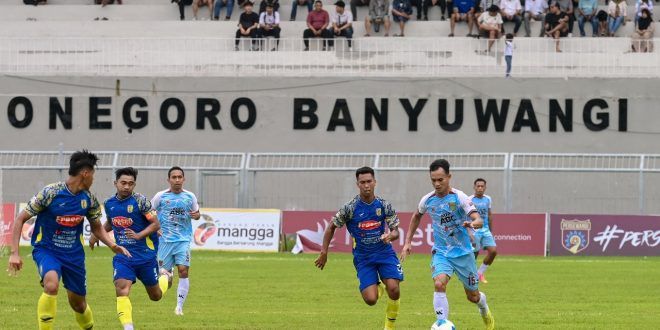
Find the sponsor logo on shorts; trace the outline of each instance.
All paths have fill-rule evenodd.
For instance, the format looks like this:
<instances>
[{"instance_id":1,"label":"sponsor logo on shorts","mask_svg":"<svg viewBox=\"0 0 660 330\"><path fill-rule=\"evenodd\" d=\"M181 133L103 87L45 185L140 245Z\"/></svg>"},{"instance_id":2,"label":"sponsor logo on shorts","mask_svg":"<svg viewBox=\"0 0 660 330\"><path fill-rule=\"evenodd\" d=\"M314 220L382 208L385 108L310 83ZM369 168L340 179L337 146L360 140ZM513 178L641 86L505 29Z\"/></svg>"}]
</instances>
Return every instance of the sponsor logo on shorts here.
<instances>
[{"instance_id":1,"label":"sponsor logo on shorts","mask_svg":"<svg viewBox=\"0 0 660 330\"><path fill-rule=\"evenodd\" d=\"M113 217L112 220L112 224L117 227L127 228L131 226L133 224L133 220L130 218L125 217L121 216L117 216L119 217Z\"/></svg>"},{"instance_id":2,"label":"sponsor logo on shorts","mask_svg":"<svg viewBox=\"0 0 660 330\"><path fill-rule=\"evenodd\" d=\"M83 221L84 217L80 215L66 215L62 216L57 216L56 221L58 224L67 227L74 227L78 225Z\"/></svg>"},{"instance_id":3,"label":"sponsor logo on shorts","mask_svg":"<svg viewBox=\"0 0 660 330\"><path fill-rule=\"evenodd\" d=\"M359 223L358 228L362 230L373 230L378 228L382 225L381 224L379 221L373 220L368 220Z\"/></svg>"}]
</instances>

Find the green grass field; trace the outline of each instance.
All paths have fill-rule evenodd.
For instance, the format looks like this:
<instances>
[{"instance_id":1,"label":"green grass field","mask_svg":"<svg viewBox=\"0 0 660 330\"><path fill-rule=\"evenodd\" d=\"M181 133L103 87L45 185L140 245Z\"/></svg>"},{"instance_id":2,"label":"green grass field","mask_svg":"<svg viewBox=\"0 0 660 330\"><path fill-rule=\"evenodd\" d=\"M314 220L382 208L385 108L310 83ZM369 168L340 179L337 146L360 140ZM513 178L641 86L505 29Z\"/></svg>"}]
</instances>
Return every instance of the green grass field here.
<instances>
[{"instance_id":1,"label":"green grass field","mask_svg":"<svg viewBox=\"0 0 660 330\"><path fill-rule=\"evenodd\" d=\"M169 291L162 302L150 302L141 284L136 284L131 295L136 329L382 329L385 306L383 302L371 307L363 303L358 292L351 256L346 254L331 254L325 270L319 271L313 265L314 255L225 253L193 251L191 272L191 289L182 318L173 315L176 299L175 291ZM660 329L660 258L563 258L499 257L487 273L489 282L480 287L487 295L498 329ZM0 295L1 299L0 329L36 329L36 303L41 291L36 270L28 249L22 249L25 267L18 277L0 276ZM397 324L399 329L428 329L434 320L428 255L414 255L404 263L405 280L402 284L401 310ZM115 301L110 252L105 248L87 252L88 300L94 312L97 329L121 329L115 314ZM475 306L467 301L460 283L455 279L449 283L450 318L459 329L483 329L482 323ZM76 329L73 313L68 306L65 293L61 290L58 300L57 329ZM7 256L0 259L6 268Z\"/></svg>"}]
</instances>

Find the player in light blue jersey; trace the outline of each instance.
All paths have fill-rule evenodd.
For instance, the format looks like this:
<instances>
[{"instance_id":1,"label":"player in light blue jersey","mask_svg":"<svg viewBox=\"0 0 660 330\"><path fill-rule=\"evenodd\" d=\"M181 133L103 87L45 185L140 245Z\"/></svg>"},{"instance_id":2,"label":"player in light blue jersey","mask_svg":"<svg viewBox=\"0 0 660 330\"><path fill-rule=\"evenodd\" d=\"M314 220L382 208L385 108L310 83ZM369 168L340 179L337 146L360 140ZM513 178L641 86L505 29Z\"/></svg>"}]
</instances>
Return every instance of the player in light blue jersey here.
<instances>
[{"instance_id":1,"label":"player in light blue jersey","mask_svg":"<svg viewBox=\"0 0 660 330\"><path fill-rule=\"evenodd\" d=\"M199 207L196 196L192 192L182 189L185 181L184 170L176 166L169 169L168 174L168 181L170 188L157 193L152 200L152 206L157 212L161 227L162 234L157 255L160 266L170 273L173 269L176 264L179 278L175 315L183 315L183 307L189 291L190 284L188 274L190 263L190 244L193 236L191 219L198 220L200 216Z\"/></svg>"},{"instance_id":2,"label":"player in light blue jersey","mask_svg":"<svg viewBox=\"0 0 660 330\"><path fill-rule=\"evenodd\" d=\"M474 232L474 250L475 260L478 255L480 250L483 249L487 251L487 254L478 270L479 281L483 283L488 283L485 278L484 274L487 269L493 262L497 255L496 244L491 231L493 227L493 219L491 211L492 205L491 197L485 194L487 182L482 178L477 178L474 182L474 189L475 193L469 197L469 198L475 206L477 210L484 222L483 227Z\"/></svg>"},{"instance_id":3,"label":"player in light blue jersey","mask_svg":"<svg viewBox=\"0 0 660 330\"><path fill-rule=\"evenodd\" d=\"M322 251L315 263L318 268L323 269L326 265L329 246L336 229L346 225L348 231L353 238L354 243L353 247L354 263L363 300L369 305L375 305L385 288L388 296L386 311L385 326L386 330L394 329L396 319L398 315L400 303L400 297L399 282L403 280L403 271L391 243L399 237L398 227L399 223L399 218L390 203L376 196L374 190L376 183L373 169L365 166L356 171L356 177L359 194L341 208L327 228L324 235Z\"/></svg>"},{"instance_id":4,"label":"player in light blue jersey","mask_svg":"<svg viewBox=\"0 0 660 330\"><path fill-rule=\"evenodd\" d=\"M432 223L434 242L431 267L435 288L433 303L438 325L442 324L447 320L449 312L449 305L446 294L446 287L452 275L456 273L463 284L468 300L476 304L482 317L487 329L494 329L494 320L486 301L486 295L478 290L478 276L471 241L468 230L482 228L483 221L473 205L462 191L450 187L450 165L445 159L437 159L430 166L430 177L434 190L422 198L416 211L412 217L409 229L401 255L402 262L411 253L412 241L423 215L429 213Z\"/></svg>"}]
</instances>

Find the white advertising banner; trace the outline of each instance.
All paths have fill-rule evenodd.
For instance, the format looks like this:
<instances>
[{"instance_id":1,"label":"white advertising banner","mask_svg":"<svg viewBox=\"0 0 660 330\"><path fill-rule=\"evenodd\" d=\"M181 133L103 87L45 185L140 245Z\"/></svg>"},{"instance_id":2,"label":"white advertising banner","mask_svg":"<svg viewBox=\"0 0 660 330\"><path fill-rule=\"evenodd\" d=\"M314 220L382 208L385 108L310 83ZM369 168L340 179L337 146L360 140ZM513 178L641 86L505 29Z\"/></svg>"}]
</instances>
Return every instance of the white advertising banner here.
<instances>
[{"instance_id":1,"label":"white advertising banner","mask_svg":"<svg viewBox=\"0 0 660 330\"><path fill-rule=\"evenodd\" d=\"M252 251L277 252L279 248L279 238L281 219L281 211L276 209L201 209L202 216L200 220L193 222L193 233L194 237L192 249L203 249L237 251Z\"/></svg>"}]
</instances>

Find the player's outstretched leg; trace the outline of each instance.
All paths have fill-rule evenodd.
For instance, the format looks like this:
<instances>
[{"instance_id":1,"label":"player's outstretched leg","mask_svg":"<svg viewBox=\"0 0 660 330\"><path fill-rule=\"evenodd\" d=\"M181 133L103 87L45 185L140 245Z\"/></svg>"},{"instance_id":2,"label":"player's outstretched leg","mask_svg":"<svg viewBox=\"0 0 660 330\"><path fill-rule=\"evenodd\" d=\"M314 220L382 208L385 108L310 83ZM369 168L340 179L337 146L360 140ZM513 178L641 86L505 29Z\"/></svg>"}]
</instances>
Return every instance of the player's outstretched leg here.
<instances>
[{"instance_id":1,"label":"player's outstretched leg","mask_svg":"<svg viewBox=\"0 0 660 330\"><path fill-rule=\"evenodd\" d=\"M488 283L484 275L488 267L492 264L494 260L497 255L496 247L494 246L486 246L487 254L478 270L479 281L482 283Z\"/></svg>"},{"instance_id":2,"label":"player's outstretched leg","mask_svg":"<svg viewBox=\"0 0 660 330\"><path fill-rule=\"evenodd\" d=\"M132 284L132 280L127 279L123 278L117 278L114 283L115 283L116 295L116 304L117 316L124 329L125 330L134 330L132 315L132 305L129 297L130 291ZM116 267L115 269L116 273L119 273ZM131 275L126 278L132 277Z\"/></svg>"},{"instance_id":3,"label":"player's outstretched leg","mask_svg":"<svg viewBox=\"0 0 660 330\"><path fill-rule=\"evenodd\" d=\"M435 289L434 294L433 305L436 316L436 323L441 324L448 319L449 312L449 305L448 300L446 294L446 286L449 280L449 276L445 274L440 274L434 278L434 285Z\"/></svg>"},{"instance_id":4,"label":"player's outstretched leg","mask_svg":"<svg viewBox=\"0 0 660 330\"><path fill-rule=\"evenodd\" d=\"M400 303L400 293L399 280L395 279L384 279L385 284L387 291L387 302L385 323L384 330L395 330L395 323L399 313Z\"/></svg>"},{"instance_id":5,"label":"player's outstretched leg","mask_svg":"<svg viewBox=\"0 0 660 330\"><path fill-rule=\"evenodd\" d=\"M158 278L158 286L160 290L162 295L164 295L172 285L172 282L173 274L167 270L163 268L162 267L160 271L160 275Z\"/></svg>"},{"instance_id":6,"label":"player's outstretched leg","mask_svg":"<svg viewBox=\"0 0 660 330\"><path fill-rule=\"evenodd\" d=\"M93 329L94 325L93 313L90 307L86 302L85 296L79 295L69 290L68 295L69 304L75 313L75 318L77 323L80 328L86 330Z\"/></svg>"},{"instance_id":7,"label":"player's outstretched leg","mask_svg":"<svg viewBox=\"0 0 660 330\"><path fill-rule=\"evenodd\" d=\"M183 306L187 297L189 290L190 285L188 275L188 267L186 266L177 265L178 269L179 278L177 294L177 305L175 309L175 314L181 316L183 315Z\"/></svg>"},{"instance_id":8,"label":"player's outstretched leg","mask_svg":"<svg viewBox=\"0 0 660 330\"><path fill-rule=\"evenodd\" d=\"M57 272L53 270L54 271L49 271L44 275L42 280L44 291L41 295L38 301L37 311L39 330L50 330L54 328L54 324L57 308L57 296L59 284L59 277Z\"/></svg>"},{"instance_id":9,"label":"player's outstretched leg","mask_svg":"<svg viewBox=\"0 0 660 330\"><path fill-rule=\"evenodd\" d=\"M484 293L477 290L471 290L465 289L468 299L469 300L477 305L480 314L482 318L487 330L491 330L495 328L495 322L487 303L486 296Z\"/></svg>"}]
</instances>

